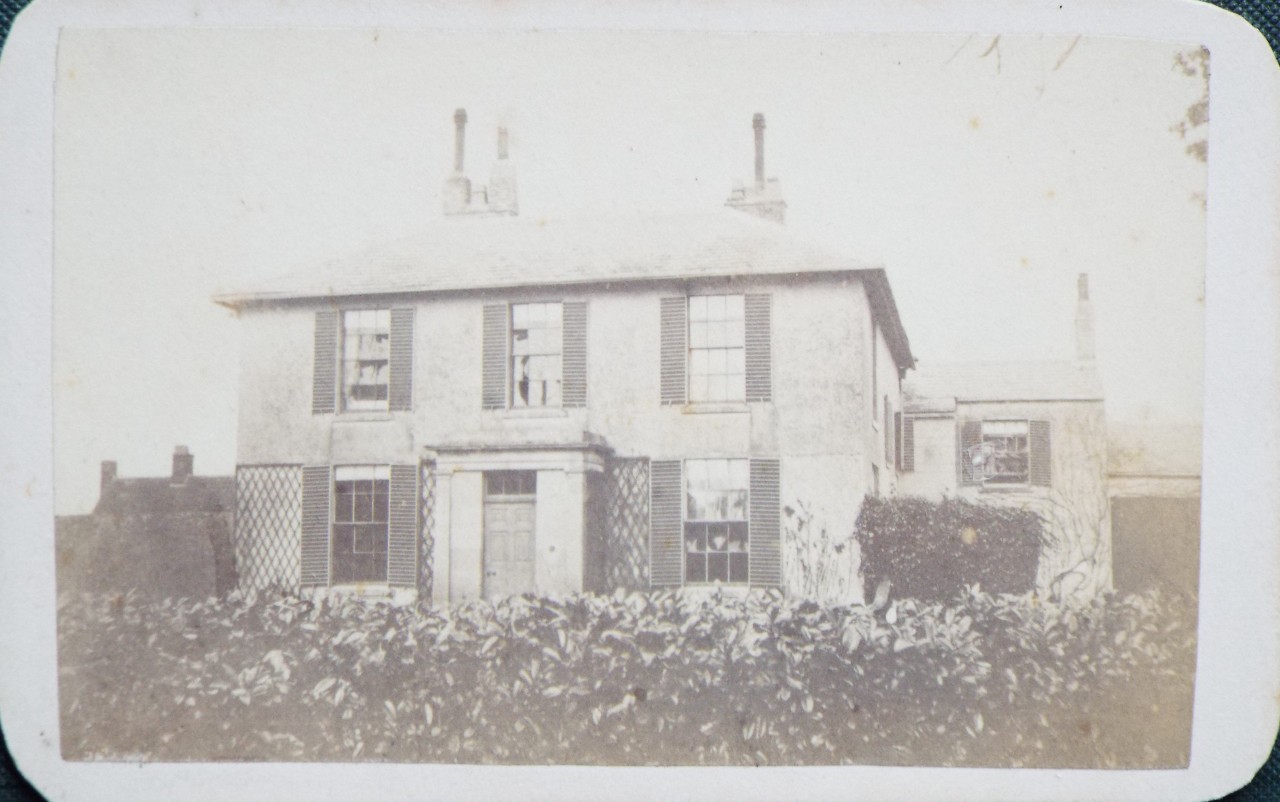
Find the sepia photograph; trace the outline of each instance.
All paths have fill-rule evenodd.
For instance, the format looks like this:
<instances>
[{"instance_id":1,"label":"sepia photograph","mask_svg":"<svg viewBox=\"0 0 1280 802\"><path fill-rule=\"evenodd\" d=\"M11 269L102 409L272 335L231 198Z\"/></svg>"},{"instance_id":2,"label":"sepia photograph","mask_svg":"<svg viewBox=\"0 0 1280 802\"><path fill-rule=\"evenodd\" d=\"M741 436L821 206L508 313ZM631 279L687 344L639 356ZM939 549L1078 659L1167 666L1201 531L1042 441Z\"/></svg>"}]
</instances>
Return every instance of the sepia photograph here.
<instances>
[{"instance_id":1,"label":"sepia photograph","mask_svg":"<svg viewBox=\"0 0 1280 802\"><path fill-rule=\"evenodd\" d=\"M629 766L919 766L1178 770L1189 766L1197 658L1210 52L1199 44L1079 35L816 35L613 32L452 33L405 30L62 30L54 95L53 350L59 748L66 762L288 761Z\"/></svg>"}]
</instances>

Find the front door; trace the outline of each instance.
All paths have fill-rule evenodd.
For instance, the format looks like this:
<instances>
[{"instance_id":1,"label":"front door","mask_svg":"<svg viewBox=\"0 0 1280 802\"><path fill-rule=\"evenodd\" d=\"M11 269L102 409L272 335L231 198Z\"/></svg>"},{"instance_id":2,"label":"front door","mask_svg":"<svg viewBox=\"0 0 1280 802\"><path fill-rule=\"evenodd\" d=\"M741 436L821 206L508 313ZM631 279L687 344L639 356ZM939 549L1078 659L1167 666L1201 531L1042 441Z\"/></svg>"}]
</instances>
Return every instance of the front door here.
<instances>
[{"instance_id":1,"label":"front door","mask_svg":"<svg viewBox=\"0 0 1280 802\"><path fill-rule=\"evenodd\" d=\"M484 596L493 599L534 591L535 513L536 473L529 471L498 471L485 473L484 532Z\"/></svg>"}]
</instances>

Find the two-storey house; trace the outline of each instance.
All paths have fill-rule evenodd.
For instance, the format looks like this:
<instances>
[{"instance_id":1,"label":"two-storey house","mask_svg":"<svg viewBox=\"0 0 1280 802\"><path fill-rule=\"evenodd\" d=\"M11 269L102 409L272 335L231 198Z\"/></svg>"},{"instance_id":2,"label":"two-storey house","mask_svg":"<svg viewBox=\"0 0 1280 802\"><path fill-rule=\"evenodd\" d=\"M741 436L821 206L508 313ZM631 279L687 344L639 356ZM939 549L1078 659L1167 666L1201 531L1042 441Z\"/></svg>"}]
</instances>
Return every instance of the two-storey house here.
<instances>
[{"instance_id":1,"label":"two-storey house","mask_svg":"<svg viewBox=\"0 0 1280 802\"><path fill-rule=\"evenodd\" d=\"M242 584L428 594L436 603L520 593L695 585L784 587L783 507L804 501L832 531L851 532L864 494L893 492L898 480L902 377L915 363L884 269L801 243L781 226L786 209L777 182L764 176L762 116L755 116L755 180L732 190L727 208L705 214L561 220L522 220L503 131L491 181L474 186L464 170L466 113L455 114L456 168L443 189L444 216L408 239L215 300L238 311L242 333L238 443L236 543Z\"/></svg>"}]
</instances>

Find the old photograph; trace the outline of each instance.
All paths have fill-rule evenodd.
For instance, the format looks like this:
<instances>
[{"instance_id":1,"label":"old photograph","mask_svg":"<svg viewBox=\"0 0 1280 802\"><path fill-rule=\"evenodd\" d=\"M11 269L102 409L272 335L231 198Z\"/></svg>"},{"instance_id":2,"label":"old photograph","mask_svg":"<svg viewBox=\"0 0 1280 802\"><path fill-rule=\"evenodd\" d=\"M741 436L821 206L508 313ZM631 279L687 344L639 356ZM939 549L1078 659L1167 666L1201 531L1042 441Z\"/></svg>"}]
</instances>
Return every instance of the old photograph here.
<instances>
[{"instance_id":1,"label":"old photograph","mask_svg":"<svg viewBox=\"0 0 1280 802\"><path fill-rule=\"evenodd\" d=\"M70 762L291 761L622 766L919 766L1177 770L1190 765L1198 634L1210 52L1199 43L1056 34L830 34L64 28L58 42L54 101L53 354L60 756Z\"/></svg>"}]
</instances>

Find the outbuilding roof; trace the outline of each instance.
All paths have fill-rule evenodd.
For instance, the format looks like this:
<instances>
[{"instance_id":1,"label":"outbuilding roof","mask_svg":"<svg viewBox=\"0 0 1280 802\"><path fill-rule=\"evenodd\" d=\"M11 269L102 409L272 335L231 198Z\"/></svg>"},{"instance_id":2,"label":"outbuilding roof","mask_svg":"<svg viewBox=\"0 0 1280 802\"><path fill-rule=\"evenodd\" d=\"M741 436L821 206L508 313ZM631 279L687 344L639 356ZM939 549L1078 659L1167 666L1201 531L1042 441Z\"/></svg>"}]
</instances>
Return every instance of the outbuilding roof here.
<instances>
[{"instance_id":1,"label":"outbuilding roof","mask_svg":"<svg viewBox=\"0 0 1280 802\"><path fill-rule=\"evenodd\" d=\"M898 363L908 367L915 363L883 267L809 245L778 225L727 209L705 214L623 215L552 220L510 217L447 218L430 223L418 233L359 254L337 258L242 290L215 295L215 302L232 308L292 300L434 293L544 286L615 284L725 277L764 276L784 277L833 273L856 273L866 283L873 308Z\"/></svg>"},{"instance_id":2,"label":"outbuilding roof","mask_svg":"<svg viewBox=\"0 0 1280 802\"><path fill-rule=\"evenodd\" d=\"M1096 368L1091 362L1049 361L964 362L929 364L919 368L902 386L909 404L926 404L932 400L953 398L958 402L1029 401L1102 401L1104 396Z\"/></svg>"}]
</instances>

